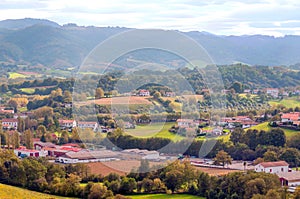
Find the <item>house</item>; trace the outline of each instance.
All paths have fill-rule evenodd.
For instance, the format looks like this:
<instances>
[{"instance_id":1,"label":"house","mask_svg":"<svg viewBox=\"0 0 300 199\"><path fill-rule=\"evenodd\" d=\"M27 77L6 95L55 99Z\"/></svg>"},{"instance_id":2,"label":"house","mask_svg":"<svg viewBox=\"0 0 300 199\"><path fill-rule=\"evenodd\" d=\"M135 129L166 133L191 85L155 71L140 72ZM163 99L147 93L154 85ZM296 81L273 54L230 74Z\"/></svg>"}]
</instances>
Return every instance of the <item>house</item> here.
<instances>
[{"instance_id":1,"label":"house","mask_svg":"<svg viewBox=\"0 0 300 199\"><path fill-rule=\"evenodd\" d=\"M13 108L5 107L0 107L0 114L14 114L14 109Z\"/></svg>"},{"instance_id":2,"label":"house","mask_svg":"<svg viewBox=\"0 0 300 199\"><path fill-rule=\"evenodd\" d=\"M175 92L169 92L169 91L165 93L165 97L175 97L176 96Z\"/></svg>"},{"instance_id":3,"label":"house","mask_svg":"<svg viewBox=\"0 0 300 199\"><path fill-rule=\"evenodd\" d=\"M245 89L243 92L243 93L250 94L251 92L251 90L249 89Z\"/></svg>"},{"instance_id":4,"label":"house","mask_svg":"<svg viewBox=\"0 0 300 199\"><path fill-rule=\"evenodd\" d=\"M98 162L103 162L108 161L119 160L120 154L117 152L112 151L108 150L100 150L96 151L82 150L84 151L76 152L69 152L57 158L56 161L57 162L68 164L69 163L79 163Z\"/></svg>"},{"instance_id":5,"label":"house","mask_svg":"<svg viewBox=\"0 0 300 199\"><path fill-rule=\"evenodd\" d=\"M139 90L139 96L150 96L150 91L148 90L143 89Z\"/></svg>"},{"instance_id":6,"label":"house","mask_svg":"<svg viewBox=\"0 0 300 199\"><path fill-rule=\"evenodd\" d=\"M47 151L41 151L29 149L25 148L27 147L22 146L17 149L14 149L14 153L16 156L24 158L25 157L46 157L47 155Z\"/></svg>"},{"instance_id":7,"label":"house","mask_svg":"<svg viewBox=\"0 0 300 199\"><path fill-rule=\"evenodd\" d=\"M182 128L196 127L197 126L197 122L193 121L195 120L189 119L178 119L177 122L178 126Z\"/></svg>"},{"instance_id":8,"label":"house","mask_svg":"<svg viewBox=\"0 0 300 199\"><path fill-rule=\"evenodd\" d=\"M88 128L94 130L92 131L96 131L98 128L98 122L93 122L79 121L77 124L78 127L82 129L86 129Z\"/></svg>"},{"instance_id":9,"label":"house","mask_svg":"<svg viewBox=\"0 0 300 199\"><path fill-rule=\"evenodd\" d=\"M74 120L66 120L60 119L59 122L60 127L63 129L69 128L73 128L76 127L76 121Z\"/></svg>"},{"instance_id":10,"label":"house","mask_svg":"<svg viewBox=\"0 0 300 199\"><path fill-rule=\"evenodd\" d=\"M279 161L275 162L264 162L260 163L255 166L255 171L258 172L262 172L275 174L279 173L288 172L289 170L289 164L287 162L283 161Z\"/></svg>"},{"instance_id":11,"label":"house","mask_svg":"<svg viewBox=\"0 0 300 199\"><path fill-rule=\"evenodd\" d=\"M300 119L300 113L298 112L292 112L290 113L285 113L281 115L281 122L290 122L299 121Z\"/></svg>"},{"instance_id":12,"label":"house","mask_svg":"<svg viewBox=\"0 0 300 199\"><path fill-rule=\"evenodd\" d=\"M18 126L18 119L12 118L6 118L2 119L2 128L5 129L9 130L12 129L16 130Z\"/></svg>"},{"instance_id":13,"label":"house","mask_svg":"<svg viewBox=\"0 0 300 199\"><path fill-rule=\"evenodd\" d=\"M258 94L260 90L258 89L254 89L252 92L252 94Z\"/></svg>"},{"instance_id":14,"label":"house","mask_svg":"<svg viewBox=\"0 0 300 199\"><path fill-rule=\"evenodd\" d=\"M267 95L269 95L275 98L278 98L279 93L279 89L277 88L267 88L266 91Z\"/></svg>"},{"instance_id":15,"label":"house","mask_svg":"<svg viewBox=\"0 0 300 199\"><path fill-rule=\"evenodd\" d=\"M295 187L300 185L300 173L299 171L295 171L293 172L286 172L278 173L277 175L279 178L282 186L290 186Z\"/></svg>"}]
</instances>

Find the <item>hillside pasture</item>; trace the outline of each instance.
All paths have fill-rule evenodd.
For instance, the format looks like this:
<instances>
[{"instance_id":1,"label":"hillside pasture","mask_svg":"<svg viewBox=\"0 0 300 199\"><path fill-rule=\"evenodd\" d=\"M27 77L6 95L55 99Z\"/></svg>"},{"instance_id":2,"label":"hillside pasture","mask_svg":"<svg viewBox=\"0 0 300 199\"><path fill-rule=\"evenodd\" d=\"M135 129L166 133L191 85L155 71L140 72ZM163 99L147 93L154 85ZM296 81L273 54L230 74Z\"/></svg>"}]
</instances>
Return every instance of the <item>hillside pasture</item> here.
<instances>
[{"instance_id":1,"label":"hillside pasture","mask_svg":"<svg viewBox=\"0 0 300 199\"><path fill-rule=\"evenodd\" d=\"M125 129L125 131L126 133L135 137L141 138L158 137L162 138L166 138L170 139L174 141L182 140L185 137L179 136L170 132L169 131L169 130L172 126L176 124L175 122L168 122L166 123L155 123L136 125L136 129Z\"/></svg>"},{"instance_id":2,"label":"hillside pasture","mask_svg":"<svg viewBox=\"0 0 300 199\"><path fill-rule=\"evenodd\" d=\"M287 108L291 108L295 109L293 108L298 107L300 108L300 99L295 97L291 97L293 98L288 98L280 100L275 100L269 101L269 103L270 105L275 107L279 105L282 105L286 107Z\"/></svg>"},{"instance_id":3,"label":"hillside pasture","mask_svg":"<svg viewBox=\"0 0 300 199\"><path fill-rule=\"evenodd\" d=\"M46 194L38 192L32 191L25 189L8 185L2 184L0 184L0 198L3 199L64 199L62 198L67 199L67 197L62 197Z\"/></svg>"},{"instance_id":4,"label":"hillside pasture","mask_svg":"<svg viewBox=\"0 0 300 199\"><path fill-rule=\"evenodd\" d=\"M258 130L271 131L272 129L272 127L268 125L268 122L264 122L264 123L259 124L248 129L254 129ZM290 130L291 129L279 128L282 129L285 133L286 137L289 138L295 135L295 134L300 133L300 131Z\"/></svg>"},{"instance_id":5,"label":"hillside pasture","mask_svg":"<svg viewBox=\"0 0 300 199\"><path fill-rule=\"evenodd\" d=\"M26 75L16 72L10 72L8 73L9 75L9 79L10 79L25 78L30 76Z\"/></svg>"},{"instance_id":6,"label":"hillside pasture","mask_svg":"<svg viewBox=\"0 0 300 199\"><path fill-rule=\"evenodd\" d=\"M126 97L121 97L103 98L94 100L94 99L76 103L79 105L87 105L91 104L104 105L115 105L113 104L119 105L140 104L149 105L153 104L148 100L148 97L130 96Z\"/></svg>"}]
</instances>

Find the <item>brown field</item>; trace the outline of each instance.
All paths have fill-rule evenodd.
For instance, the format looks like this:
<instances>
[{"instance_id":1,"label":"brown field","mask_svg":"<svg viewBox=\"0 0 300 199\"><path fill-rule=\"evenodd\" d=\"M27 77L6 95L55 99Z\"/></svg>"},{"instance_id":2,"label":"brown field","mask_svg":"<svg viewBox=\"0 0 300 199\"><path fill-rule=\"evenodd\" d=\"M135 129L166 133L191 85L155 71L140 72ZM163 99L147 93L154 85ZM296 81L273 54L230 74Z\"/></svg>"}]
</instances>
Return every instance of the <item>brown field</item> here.
<instances>
[{"instance_id":1,"label":"brown field","mask_svg":"<svg viewBox=\"0 0 300 199\"><path fill-rule=\"evenodd\" d=\"M87 164L91 169L91 173L94 174L101 174L104 176L108 175L110 173L116 173L120 175L124 175L134 169L138 168L140 165L140 161L136 160L122 160L118 161L100 162L93 163L89 163ZM163 163L155 162L150 162L150 167L155 165L159 165Z\"/></svg>"},{"instance_id":2,"label":"brown field","mask_svg":"<svg viewBox=\"0 0 300 199\"><path fill-rule=\"evenodd\" d=\"M196 95L183 95L183 96L185 99L194 98L199 101L202 101L203 99L203 95L198 95L194 94Z\"/></svg>"},{"instance_id":3,"label":"brown field","mask_svg":"<svg viewBox=\"0 0 300 199\"><path fill-rule=\"evenodd\" d=\"M30 76L31 75L39 75L39 74L35 72L22 71L18 72L21 74Z\"/></svg>"},{"instance_id":4,"label":"brown field","mask_svg":"<svg viewBox=\"0 0 300 199\"><path fill-rule=\"evenodd\" d=\"M224 175L235 172L242 172L242 170L237 170L222 168L218 168L202 167L194 166L196 169L201 171L207 173L212 176L219 176Z\"/></svg>"},{"instance_id":5,"label":"brown field","mask_svg":"<svg viewBox=\"0 0 300 199\"><path fill-rule=\"evenodd\" d=\"M96 103L94 104L102 105L106 105L117 104L121 105L134 104L151 105L152 103L146 98L150 98L148 97L143 97L133 96L129 96L127 97L121 97L105 98L94 100L90 100L83 102L78 103L78 105L86 105Z\"/></svg>"}]
</instances>

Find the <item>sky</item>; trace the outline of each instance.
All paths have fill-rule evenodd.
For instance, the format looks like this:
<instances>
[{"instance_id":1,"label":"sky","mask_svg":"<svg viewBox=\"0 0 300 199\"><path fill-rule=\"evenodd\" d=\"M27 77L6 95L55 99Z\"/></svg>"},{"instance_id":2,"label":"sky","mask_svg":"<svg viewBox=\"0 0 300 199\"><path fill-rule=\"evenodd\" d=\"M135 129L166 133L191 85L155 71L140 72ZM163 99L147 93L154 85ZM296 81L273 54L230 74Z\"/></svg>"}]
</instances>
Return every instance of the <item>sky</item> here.
<instances>
[{"instance_id":1,"label":"sky","mask_svg":"<svg viewBox=\"0 0 300 199\"><path fill-rule=\"evenodd\" d=\"M271 35L277 37L288 35L300 35L300 0L153 0L149 1L139 0L0 0L0 20L10 19L31 18L40 18L52 20L60 24L73 23L84 26L92 25L101 27L114 26L134 28L154 28L187 31L204 31L219 35L251 35L256 34Z\"/></svg>"}]
</instances>

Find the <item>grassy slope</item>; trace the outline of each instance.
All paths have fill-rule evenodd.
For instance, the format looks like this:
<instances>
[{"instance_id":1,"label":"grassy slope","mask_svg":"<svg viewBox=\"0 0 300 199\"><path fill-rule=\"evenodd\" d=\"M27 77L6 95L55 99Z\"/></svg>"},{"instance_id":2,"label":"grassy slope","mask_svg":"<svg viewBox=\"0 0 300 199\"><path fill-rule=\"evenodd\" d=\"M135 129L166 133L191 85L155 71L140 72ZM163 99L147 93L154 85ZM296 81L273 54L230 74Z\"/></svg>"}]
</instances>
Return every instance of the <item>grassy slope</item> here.
<instances>
[{"instance_id":1,"label":"grassy slope","mask_svg":"<svg viewBox=\"0 0 300 199\"><path fill-rule=\"evenodd\" d=\"M268 103L272 106L276 106L281 104L282 105L286 107L287 108L294 108L298 106L299 108L300 106L300 100L295 97L291 97L293 98L288 98L280 100L273 100Z\"/></svg>"},{"instance_id":2,"label":"grassy slope","mask_svg":"<svg viewBox=\"0 0 300 199\"><path fill-rule=\"evenodd\" d=\"M62 197L46 194L40 193L38 192L32 191L17 187L1 184L0 185L0 198L3 199L61 199L66 197Z\"/></svg>"},{"instance_id":3,"label":"grassy slope","mask_svg":"<svg viewBox=\"0 0 300 199\"><path fill-rule=\"evenodd\" d=\"M35 89L33 88L22 88L20 89L23 93L24 92L28 94L31 94L35 92Z\"/></svg>"},{"instance_id":4,"label":"grassy slope","mask_svg":"<svg viewBox=\"0 0 300 199\"><path fill-rule=\"evenodd\" d=\"M135 199L165 199L170 198L174 199L178 198L183 199L196 199L196 198L200 199L204 199L203 197L199 197L191 195L183 194L175 194L171 195L165 194L144 194L146 195L141 195L129 196L130 198Z\"/></svg>"},{"instance_id":5,"label":"grassy slope","mask_svg":"<svg viewBox=\"0 0 300 199\"><path fill-rule=\"evenodd\" d=\"M254 129L261 130L269 131L273 128L269 126L268 123L269 122L265 122L263 123L262 123L256 126L251 127L250 129ZM284 134L288 137L291 137L296 134L299 133L300 133L299 131L295 131L288 129L280 128L286 133Z\"/></svg>"},{"instance_id":6,"label":"grassy slope","mask_svg":"<svg viewBox=\"0 0 300 199\"><path fill-rule=\"evenodd\" d=\"M9 72L9 78L11 79L20 78L24 78L28 77L28 76L15 72Z\"/></svg>"},{"instance_id":7,"label":"grassy slope","mask_svg":"<svg viewBox=\"0 0 300 199\"><path fill-rule=\"evenodd\" d=\"M126 133L127 133L133 136L141 138L154 137L168 138L173 140L176 141L183 139L183 137L179 136L174 135L176 134L170 133L168 130L176 123L171 122L169 123L153 123L149 125L137 125L135 129L126 129Z\"/></svg>"}]
</instances>

